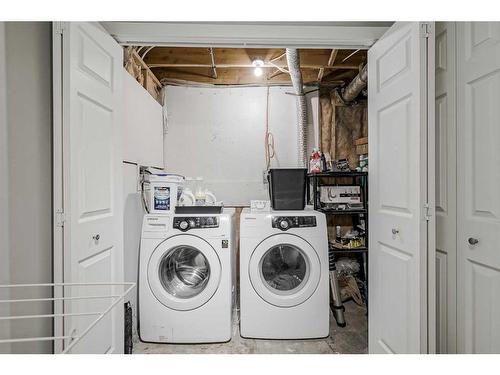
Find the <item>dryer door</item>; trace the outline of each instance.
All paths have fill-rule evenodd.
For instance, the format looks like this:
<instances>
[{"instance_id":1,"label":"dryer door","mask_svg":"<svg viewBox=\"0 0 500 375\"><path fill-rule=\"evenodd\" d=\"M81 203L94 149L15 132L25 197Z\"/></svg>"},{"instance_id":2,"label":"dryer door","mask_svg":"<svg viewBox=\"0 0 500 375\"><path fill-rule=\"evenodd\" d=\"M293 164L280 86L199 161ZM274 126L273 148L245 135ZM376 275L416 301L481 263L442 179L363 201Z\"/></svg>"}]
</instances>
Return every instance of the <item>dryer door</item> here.
<instances>
[{"instance_id":1,"label":"dryer door","mask_svg":"<svg viewBox=\"0 0 500 375\"><path fill-rule=\"evenodd\" d=\"M206 241L196 236L186 234L170 237L163 242L153 251L148 264L148 283L155 297L164 305L174 310L193 310L205 304L215 293L219 285L221 274L221 265L219 257L213 247Z\"/></svg>"},{"instance_id":2,"label":"dryer door","mask_svg":"<svg viewBox=\"0 0 500 375\"><path fill-rule=\"evenodd\" d=\"M278 234L267 238L258 245L251 256L249 264L249 273L252 286L263 300L278 307L293 307L305 302L316 291L321 275L321 270L319 258L313 247L302 238L291 234Z\"/></svg>"}]
</instances>

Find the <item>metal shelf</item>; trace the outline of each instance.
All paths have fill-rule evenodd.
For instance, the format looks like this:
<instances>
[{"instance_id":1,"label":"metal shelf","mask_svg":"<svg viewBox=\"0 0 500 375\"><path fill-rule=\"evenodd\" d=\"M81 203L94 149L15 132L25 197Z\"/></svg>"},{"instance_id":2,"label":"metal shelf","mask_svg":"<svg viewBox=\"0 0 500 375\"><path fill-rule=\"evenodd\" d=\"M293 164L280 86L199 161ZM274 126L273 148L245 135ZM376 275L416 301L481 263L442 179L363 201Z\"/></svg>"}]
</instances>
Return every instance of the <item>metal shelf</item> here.
<instances>
[{"instance_id":1,"label":"metal shelf","mask_svg":"<svg viewBox=\"0 0 500 375\"><path fill-rule=\"evenodd\" d=\"M329 250L330 251L333 253L353 253L351 254L360 253L364 253L368 252L368 248L364 247L347 249L343 249L332 247L330 247Z\"/></svg>"},{"instance_id":2,"label":"metal shelf","mask_svg":"<svg viewBox=\"0 0 500 375\"><path fill-rule=\"evenodd\" d=\"M317 208L317 210L326 214L342 215L367 214L367 209L353 210L340 210L324 208Z\"/></svg>"},{"instance_id":3,"label":"metal shelf","mask_svg":"<svg viewBox=\"0 0 500 375\"><path fill-rule=\"evenodd\" d=\"M310 173L307 175L309 178L322 177L366 177L368 176L368 172L346 171L331 171L329 172Z\"/></svg>"}]
</instances>

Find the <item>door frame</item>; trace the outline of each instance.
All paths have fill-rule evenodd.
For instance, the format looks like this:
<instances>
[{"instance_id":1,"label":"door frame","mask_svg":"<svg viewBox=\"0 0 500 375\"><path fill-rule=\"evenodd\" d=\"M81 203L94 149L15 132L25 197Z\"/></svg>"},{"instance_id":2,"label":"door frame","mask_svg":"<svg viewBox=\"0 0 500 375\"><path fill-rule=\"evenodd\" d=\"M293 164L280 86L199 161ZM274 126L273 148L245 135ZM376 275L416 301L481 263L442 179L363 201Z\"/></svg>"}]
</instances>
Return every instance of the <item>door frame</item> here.
<instances>
[{"instance_id":1,"label":"door frame","mask_svg":"<svg viewBox=\"0 0 500 375\"><path fill-rule=\"evenodd\" d=\"M65 183L63 169L63 81L64 73L62 69L63 33L64 22L52 22L52 59L53 101L53 126L52 130L53 168L53 173L52 177L53 183L53 264L53 283L64 283L64 250L65 246L64 239L64 189ZM54 317L54 335L59 337L64 336L64 319L61 317ZM54 354L62 353L64 348L62 340L54 340L53 347ZM64 309L62 301L54 301L53 310L54 314L63 313ZM61 287L53 287L54 297L60 298L65 296Z\"/></svg>"},{"instance_id":2,"label":"door frame","mask_svg":"<svg viewBox=\"0 0 500 375\"><path fill-rule=\"evenodd\" d=\"M100 22L103 26L115 39L121 45L160 45L184 47L221 47L236 48L263 47L270 48L274 47L309 48L368 49L392 26L393 22L121 22Z\"/></svg>"},{"instance_id":3,"label":"door frame","mask_svg":"<svg viewBox=\"0 0 500 375\"><path fill-rule=\"evenodd\" d=\"M283 46L300 48L340 48L369 49L390 27L392 23L376 22L329 22L323 23L299 22L275 23L265 22L243 23L197 22L182 23L114 22L101 22L102 27L115 38L121 46L136 43L144 45L197 46L222 46L230 48ZM62 32L65 23L53 22L53 132L53 203L53 224L54 240L53 261L54 283L63 280L64 260L64 238L63 234L64 216L64 206L62 166L63 153L62 142L64 135L62 128L62 102L64 95L62 90L61 61L57 56L62 56ZM435 331L435 301L428 296L435 293L435 276L433 271L428 269L435 250L428 247L425 268L425 276L429 281L427 290L421 292L426 294L428 304L427 319L430 335ZM432 105L430 98L434 99L434 80L428 79L428 102ZM429 227L428 245L435 242L435 225ZM56 321L53 333L62 332L63 326ZM164 29L163 38L157 33L151 32L158 27ZM435 351L435 342L429 342L428 349L431 353ZM427 144L427 154L433 156L434 148ZM434 132L432 129L428 135L433 143ZM428 173L434 170L435 165L428 165ZM54 304L54 311L56 314L58 306ZM428 191L429 196L435 193ZM434 112L428 110L427 115ZM433 205L434 200L429 200Z\"/></svg>"}]
</instances>

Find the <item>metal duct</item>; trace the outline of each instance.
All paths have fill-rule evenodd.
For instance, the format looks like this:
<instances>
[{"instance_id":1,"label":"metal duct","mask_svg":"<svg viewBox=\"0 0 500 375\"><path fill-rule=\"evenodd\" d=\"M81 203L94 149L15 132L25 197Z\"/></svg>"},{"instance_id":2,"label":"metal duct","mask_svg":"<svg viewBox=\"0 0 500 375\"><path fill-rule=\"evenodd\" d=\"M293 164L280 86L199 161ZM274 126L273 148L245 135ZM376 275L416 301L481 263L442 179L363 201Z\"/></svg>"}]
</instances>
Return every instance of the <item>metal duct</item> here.
<instances>
[{"instance_id":1,"label":"metal duct","mask_svg":"<svg viewBox=\"0 0 500 375\"><path fill-rule=\"evenodd\" d=\"M366 86L368 77L367 68L367 64L366 63L357 76L353 79L349 85L344 88L341 92L341 97L344 102L349 102L353 101Z\"/></svg>"},{"instance_id":2,"label":"metal duct","mask_svg":"<svg viewBox=\"0 0 500 375\"><path fill-rule=\"evenodd\" d=\"M297 114L298 118L297 125L298 153L298 167L307 167L307 105L305 95L303 89L303 83L300 68L300 62L298 50L287 48L286 53L287 63L293 87L297 96Z\"/></svg>"}]
</instances>

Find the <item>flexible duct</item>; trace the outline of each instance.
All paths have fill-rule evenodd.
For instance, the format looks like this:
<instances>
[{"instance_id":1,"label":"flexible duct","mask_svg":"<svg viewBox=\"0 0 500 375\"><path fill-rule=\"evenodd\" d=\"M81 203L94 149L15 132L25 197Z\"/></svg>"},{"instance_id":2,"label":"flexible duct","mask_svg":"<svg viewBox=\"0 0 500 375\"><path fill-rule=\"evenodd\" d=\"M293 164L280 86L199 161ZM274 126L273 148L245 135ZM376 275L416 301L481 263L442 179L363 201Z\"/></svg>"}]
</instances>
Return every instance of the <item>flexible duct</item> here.
<instances>
[{"instance_id":1,"label":"flexible duct","mask_svg":"<svg viewBox=\"0 0 500 375\"><path fill-rule=\"evenodd\" d=\"M366 64L361 70L357 76L351 81L351 83L344 88L341 93L341 97L343 101L347 103L353 101L366 86L367 84L368 75L367 68Z\"/></svg>"},{"instance_id":2,"label":"flexible duct","mask_svg":"<svg viewBox=\"0 0 500 375\"><path fill-rule=\"evenodd\" d=\"M300 68L300 62L298 50L287 48L286 53L287 63L293 87L297 96L297 114L298 118L297 125L298 153L298 167L307 167L307 107L305 95L303 89L303 83Z\"/></svg>"}]
</instances>

